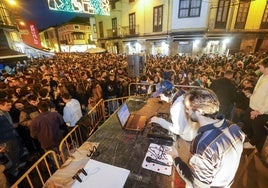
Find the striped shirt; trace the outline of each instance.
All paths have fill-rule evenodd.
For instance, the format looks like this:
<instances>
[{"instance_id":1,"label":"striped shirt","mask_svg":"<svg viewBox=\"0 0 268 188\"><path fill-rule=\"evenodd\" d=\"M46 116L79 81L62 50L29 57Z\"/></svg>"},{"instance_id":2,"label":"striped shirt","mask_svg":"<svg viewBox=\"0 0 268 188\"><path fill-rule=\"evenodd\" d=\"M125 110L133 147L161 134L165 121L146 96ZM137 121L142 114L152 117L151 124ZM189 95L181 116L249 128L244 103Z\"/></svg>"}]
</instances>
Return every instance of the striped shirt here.
<instances>
[{"instance_id":1,"label":"striped shirt","mask_svg":"<svg viewBox=\"0 0 268 188\"><path fill-rule=\"evenodd\" d=\"M236 172L239 165L241 154L243 150L243 144L245 136L241 129L237 125L228 123L225 119L223 123L220 127L216 127L212 124L206 125L199 128L198 134L192 142L191 149L192 156L189 161L189 163L194 180L194 187L207 187L203 185L206 185L218 187L229 187L233 180Z\"/></svg>"}]
</instances>

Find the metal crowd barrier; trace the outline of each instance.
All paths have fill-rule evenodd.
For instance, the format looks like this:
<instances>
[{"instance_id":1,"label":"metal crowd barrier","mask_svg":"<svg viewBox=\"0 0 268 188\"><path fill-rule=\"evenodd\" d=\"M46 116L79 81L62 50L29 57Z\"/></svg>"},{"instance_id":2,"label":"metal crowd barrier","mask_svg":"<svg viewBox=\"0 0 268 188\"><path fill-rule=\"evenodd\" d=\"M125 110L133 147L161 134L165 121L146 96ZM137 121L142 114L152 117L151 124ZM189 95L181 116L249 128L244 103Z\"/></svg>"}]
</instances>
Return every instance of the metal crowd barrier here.
<instances>
[{"instance_id":1,"label":"metal crowd barrier","mask_svg":"<svg viewBox=\"0 0 268 188\"><path fill-rule=\"evenodd\" d=\"M102 99L88 112L87 116L89 116L91 121L91 125L93 125L93 128L96 128L102 124L106 119L105 115L104 100Z\"/></svg>"},{"instance_id":2,"label":"metal crowd barrier","mask_svg":"<svg viewBox=\"0 0 268 188\"><path fill-rule=\"evenodd\" d=\"M79 126L75 126L62 140L59 146L59 154L61 161L60 161L62 165L68 158L69 158L76 149L77 148L81 145L82 145L83 141L80 127Z\"/></svg>"},{"instance_id":3,"label":"metal crowd barrier","mask_svg":"<svg viewBox=\"0 0 268 188\"><path fill-rule=\"evenodd\" d=\"M139 83L130 83L128 87L128 95L130 96L134 95L135 96L149 96L153 91L153 87L156 86L157 86L157 84L153 84ZM183 85L174 85L175 88L184 90L185 91L191 88L199 88L200 86Z\"/></svg>"},{"instance_id":4,"label":"metal crowd barrier","mask_svg":"<svg viewBox=\"0 0 268 188\"><path fill-rule=\"evenodd\" d=\"M59 146L59 153L61 161L62 165L72 154L76 149L77 148L82 145L85 140L105 121L104 108L104 101L100 100L89 112L78 121L76 126L63 138Z\"/></svg>"},{"instance_id":5,"label":"metal crowd barrier","mask_svg":"<svg viewBox=\"0 0 268 188\"><path fill-rule=\"evenodd\" d=\"M104 101L105 113L105 119L106 119L121 106L121 104L127 100L130 96L124 96L126 97L121 97L109 99L107 99Z\"/></svg>"},{"instance_id":6,"label":"metal crowd barrier","mask_svg":"<svg viewBox=\"0 0 268 188\"><path fill-rule=\"evenodd\" d=\"M44 185L48 178L60 167L56 152L52 150L49 150L24 173L11 187L12 188L25 187L37 188L35 187L41 187L41 185Z\"/></svg>"},{"instance_id":7,"label":"metal crowd barrier","mask_svg":"<svg viewBox=\"0 0 268 188\"><path fill-rule=\"evenodd\" d=\"M151 88L149 88L157 85L155 84L150 84L134 83L130 83L128 87L128 96L115 98L107 99L104 101L105 111L105 117L106 119L121 106L122 103L132 96L138 96L151 97ZM174 87L178 89L183 89L181 90L186 91L189 89L194 88L198 88L199 86L180 85L174 85ZM145 90L143 91L141 91L142 86Z\"/></svg>"},{"instance_id":8,"label":"metal crowd barrier","mask_svg":"<svg viewBox=\"0 0 268 188\"><path fill-rule=\"evenodd\" d=\"M75 126L62 140L59 146L60 163L58 162L57 154L53 151L48 151L26 172L12 185L12 188L16 188L22 183L28 183L31 188L36 187L33 181L37 181L36 178L32 179L30 176L33 170L36 170L40 180L39 185L43 185L46 181L53 173L55 171L59 168L60 164L63 164L72 154L76 148L83 144L84 141L115 111L120 107L122 103L126 101L129 97L134 96L144 96L148 97L150 95L147 93L139 93L137 88L144 86L148 86L148 88L153 85L135 83L131 83L129 86L129 96L122 97L109 99L105 100L101 100L89 111L87 115L83 116L83 121L77 122L78 126ZM55 162L56 169L52 172L50 169L51 165L47 160L48 155L52 155ZM198 86L179 85L175 85L175 87L180 89L187 90L190 88L195 88ZM46 164L40 170L39 166L43 162ZM43 173L46 168L47 172Z\"/></svg>"}]
</instances>

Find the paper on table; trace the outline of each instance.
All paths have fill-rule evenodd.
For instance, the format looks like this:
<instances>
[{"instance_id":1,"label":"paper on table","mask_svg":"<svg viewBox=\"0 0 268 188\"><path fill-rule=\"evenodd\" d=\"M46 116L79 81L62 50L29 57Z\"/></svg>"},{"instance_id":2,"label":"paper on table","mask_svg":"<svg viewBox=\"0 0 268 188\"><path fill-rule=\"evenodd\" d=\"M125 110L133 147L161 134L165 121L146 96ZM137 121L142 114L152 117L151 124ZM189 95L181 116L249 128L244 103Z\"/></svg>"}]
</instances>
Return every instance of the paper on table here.
<instances>
[{"instance_id":1,"label":"paper on table","mask_svg":"<svg viewBox=\"0 0 268 188\"><path fill-rule=\"evenodd\" d=\"M124 185L130 172L129 170L121 168L104 163L96 161L97 160L90 159L89 161L84 168L87 173L87 177L82 173L79 174L79 176L82 180L82 182L81 183L77 181L77 180L73 183L72 188L86 188L90 187L95 188L123 188Z\"/></svg>"},{"instance_id":2,"label":"paper on table","mask_svg":"<svg viewBox=\"0 0 268 188\"><path fill-rule=\"evenodd\" d=\"M169 146L159 145L152 143L151 143L146 154L143 162L142 165L143 168L157 172L163 174L167 175L171 175L172 170L172 166L173 162L172 161L172 157L166 152L171 149L170 148ZM145 158L150 157L166 164L167 166L162 165L151 162L147 162Z\"/></svg>"},{"instance_id":3,"label":"paper on table","mask_svg":"<svg viewBox=\"0 0 268 188\"><path fill-rule=\"evenodd\" d=\"M84 167L87 163L91 159L86 155L89 154L89 149L92 150L94 146L98 148L99 143L95 142L89 142L85 141L80 147L76 149L75 153L73 153L72 157L69 157L65 163L61 166L61 168L56 171L47 181L43 187L49 187L47 188L53 187L50 185L54 185L54 187L59 187L70 188L74 181L72 177L79 169Z\"/></svg>"}]
</instances>

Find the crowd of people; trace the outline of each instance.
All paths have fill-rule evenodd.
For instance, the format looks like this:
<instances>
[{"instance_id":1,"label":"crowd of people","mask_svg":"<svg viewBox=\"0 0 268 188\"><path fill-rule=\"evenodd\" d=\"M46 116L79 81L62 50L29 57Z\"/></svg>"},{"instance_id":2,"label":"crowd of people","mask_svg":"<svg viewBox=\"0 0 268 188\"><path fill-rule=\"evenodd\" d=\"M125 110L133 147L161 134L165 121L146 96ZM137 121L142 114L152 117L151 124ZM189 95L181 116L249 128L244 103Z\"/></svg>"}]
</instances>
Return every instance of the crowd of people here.
<instances>
[{"instance_id":1,"label":"crowd of people","mask_svg":"<svg viewBox=\"0 0 268 188\"><path fill-rule=\"evenodd\" d=\"M5 69L1 71L0 93L0 143L5 145L5 149L0 150L1 156L6 153L12 163L6 170L9 175L17 176L20 168L25 164L22 159L27 154L27 160L41 155L44 151L57 148L61 139L75 124L84 115L101 99L109 99L138 94L151 94L158 90L157 86L165 79L176 85L198 86L212 89L219 98L220 104L219 114L232 121L241 125L251 143L261 150L264 142L264 131L262 132L268 110L266 105L267 92L255 96L262 102L250 101L255 85L260 86L259 76L267 69L268 65L264 60L268 55L262 52L253 54L240 53L226 57L220 55L212 54L192 57L184 55L166 56L154 55L147 55L145 65L141 74L134 77L128 77L128 68L127 55L103 53L98 54L80 53L58 53L53 58L45 59L34 59L20 62L12 69ZM137 89L129 86L137 83L145 84ZM248 125L261 123L257 131ZM258 93L267 90L267 85L258 88ZM148 85L157 85L150 90Z\"/></svg>"}]
</instances>

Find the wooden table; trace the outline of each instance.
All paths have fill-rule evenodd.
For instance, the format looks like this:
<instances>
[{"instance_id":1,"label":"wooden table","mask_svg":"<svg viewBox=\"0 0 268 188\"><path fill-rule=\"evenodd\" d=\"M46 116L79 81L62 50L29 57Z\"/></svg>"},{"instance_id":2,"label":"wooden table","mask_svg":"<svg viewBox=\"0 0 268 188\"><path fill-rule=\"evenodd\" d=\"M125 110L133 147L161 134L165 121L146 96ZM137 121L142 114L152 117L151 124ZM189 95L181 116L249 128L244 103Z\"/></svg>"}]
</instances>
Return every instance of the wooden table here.
<instances>
[{"instance_id":1,"label":"wooden table","mask_svg":"<svg viewBox=\"0 0 268 188\"><path fill-rule=\"evenodd\" d=\"M183 182L178 175L174 167L170 176L164 175L142 168L142 163L148 148L151 142L147 136L147 134L151 127L148 123L143 132L139 133L128 131L123 131L115 114L113 114L88 140L90 142L95 142L99 143L98 150L100 154L96 157L93 157L93 159L112 165L130 170L130 174L126 182L125 186L126 188L145 187L163 188L176 187L185 187ZM162 102L160 103L158 99L150 98L145 101L132 100L128 100L127 103L132 113L134 113L147 116L148 122L150 118L158 113L169 113L170 108L170 104Z\"/></svg>"},{"instance_id":2,"label":"wooden table","mask_svg":"<svg viewBox=\"0 0 268 188\"><path fill-rule=\"evenodd\" d=\"M128 177L124 187L127 188L147 188L151 187L156 188L181 188L186 187L184 183L178 175L178 174L173 166L170 176L151 171L143 168L142 164L149 146L151 142L147 136L148 131L151 129L151 125L147 123L145 129L139 133L131 131L124 131L121 127L116 114L113 114L94 132L84 144L91 145L93 144L97 146L98 156L91 156L92 159L115 166L130 170L130 174ZM86 148L85 152L81 146L74 155L76 155L75 159L69 159L65 162L69 165L59 170L50 178L45 187L51 187L50 184L60 187L71 187L73 181L71 177L80 168L84 167L90 158L86 157L84 153L89 151ZM159 102L159 99L151 98L145 100L141 99L131 98L126 102L132 113L134 113L147 116L147 121L149 121L151 117L159 113L169 113L170 108L170 104L163 102ZM87 148L88 146L83 147Z\"/></svg>"}]
</instances>

